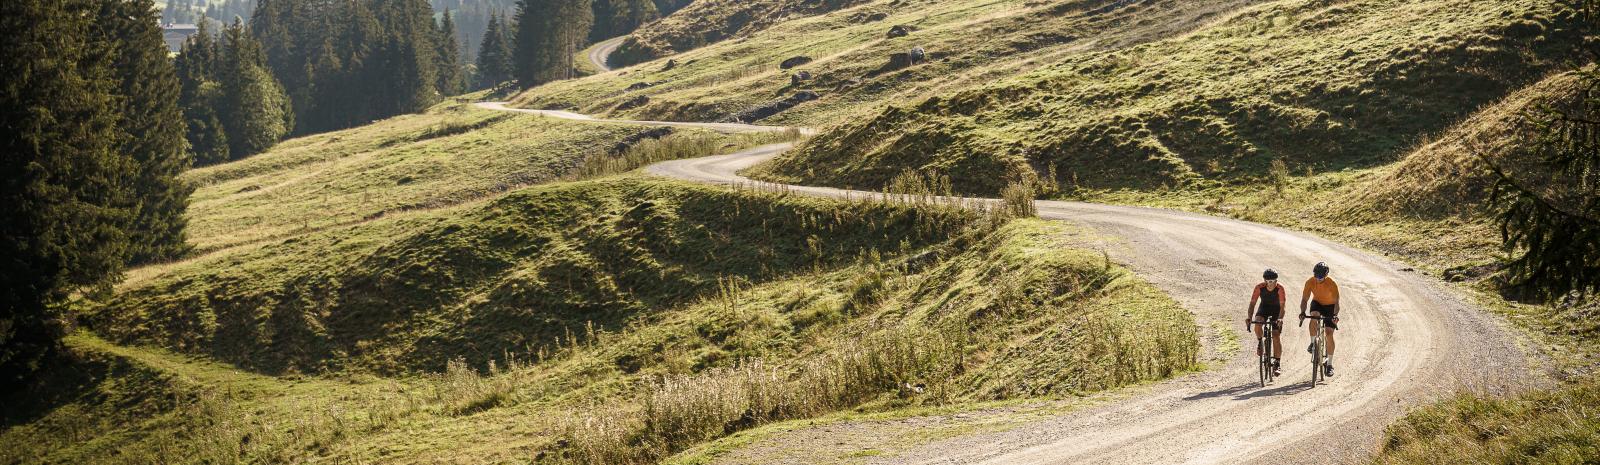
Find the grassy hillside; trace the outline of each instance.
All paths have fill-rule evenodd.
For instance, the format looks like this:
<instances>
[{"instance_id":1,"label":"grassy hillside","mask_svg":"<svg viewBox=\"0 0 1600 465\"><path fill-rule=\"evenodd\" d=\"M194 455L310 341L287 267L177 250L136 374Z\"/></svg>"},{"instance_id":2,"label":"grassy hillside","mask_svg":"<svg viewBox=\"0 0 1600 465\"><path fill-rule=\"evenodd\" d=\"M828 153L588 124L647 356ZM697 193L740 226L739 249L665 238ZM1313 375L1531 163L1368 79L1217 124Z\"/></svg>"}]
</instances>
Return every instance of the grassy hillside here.
<instances>
[{"instance_id":1,"label":"grassy hillside","mask_svg":"<svg viewBox=\"0 0 1600 465\"><path fill-rule=\"evenodd\" d=\"M704 440L770 422L856 408L869 411L980 400L1083 393L1172 375L1193 366L1198 349L1193 321L1176 303L1097 253L1071 247L1073 231L1057 223L1022 219L994 232L988 221L957 230L939 230L937 217L921 217L926 233L949 234L939 243L918 247L908 235L905 250L853 255L852 239L877 240L896 223L895 210L918 216L913 207L871 203L844 204L771 193L728 191L632 179L609 180L531 188L496 203L520 211L532 202L598 196L640 194L638 205L676 205L686 225L696 202L733 205L748 218L805 222L833 230L841 245L810 244L838 264L806 266L812 252L777 247L775 259L799 261L776 278L728 276L698 285L700 295L631 315L622 325L586 324L544 351L471 367L494 356L481 351L463 355L439 373L380 378L355 374L296 377L263 376L198 357L110 343L83 333L68 340L73 354L23 396L7 399L6 422L0 440L3 463L204 463L330 461L402 463L496 463L535 460L587 463L650 462ZM506 315L492 296L461 299L482 313ZM581 276L602 283L612 278L568 269L549 270L548 277ZM739 263L748 259L731 250L717 261ZM691 269L654 271L672 276L693 275ZM529 322L499 321L502 332ZM94 329L134 324L107 320ZM483 215L513 214L489 206Z\"/></svg>"},{"instance_id":2,"label":"grassy hillside","mask_svg":"<svg viewBox=\"0 0 1600 465\"><path fill-rule=\"evenodd\" d=\"M443 104L428 113L395 117L365 127L288 140L260 155L232 163L196 169L185 174L184 179L197 185L189 211L189 237L200 253L291 237L308 232L358 223L397 213L440 208L486 198L524 186L558 179L582 167L588 157L618 156L629 144L664 135L640 126L581 123L480 109L459 102ZM760 141L718 136L707 131L681 130L683 136L705 137L707 144L752 144Z\"/></svg>"},{"instance_id":3,"label":"grassy hillside","mask_svg":"<svg viewBox=\"0 0 1600 465\"><path fill-rule=\"evenodd\" d=\"M774 178L844 186L877 186L908 168L949 171L960 189L989 193L999 191L1002 180L1027 170L1057 173L1062 183L1091 188L1202 186L1264 178L1272 162L1281 159L1292 173L1378 166L1395 161L1421 139L1442 131L1474 110L1571 63L1576 54L1573 14L1548 1L1353 1L1291 0L1255 6L1183 37L1112 51L1065 56L1037 70L907 105L893 105L870 118L829 131L765 171Z\"/></svg>"},{"instance_id":4,"label":"grassy hillside","mask_svg":"<svg viewBox=\"0 0 1600 465\"><path fill-rule=\"evenodd\" d=\"M706 120L738 119L818 127L870 117L882 104L911 105L930 96L987 83L1036 68L1058 59L1176 36L1223 16L1251 2L1243 0L1212 2L1073 0L1042 2L1027 0L877 0L825 14L791 19L738 39L725 41L670 57L660 60L585 79L558 82L532 89L515 98L514 103L527 107L575 109L587 113L639 119ZM751 112L789 98L800 91L813 91L821 97L761 119ZM891 54L906 53L917 46L924 49L927 61L906 68L889 67ZM797 56L813 60L784 71L779 64ZM906 36L889 37L890 28L900 25L910 30ZM796 84L790 76L803 71L814 78Z\"/></svg>"},{"instance_id":5,"label":"grassy hillside","mask_svg":"<svg viewBox=\"0 0 1600 465\"><path fill-rule=\"evenodd\" d=\"M761 282L804 270L835 265L876 249L921 248L963 223L915 209L867 208L842 212L819 202L800 199L767 200L690 184L637 180L609 180L551 185L520 190L487 203L301 236L246 252L196 260L120 292L116 299L84 317L88 327L118 342L160 345L216 358L267 373L315 373L354 365L389 372L415 368L438 370L454 357L470 357L479 365L510 353L533 353L590 326L610 331L637 317L714 291L722 278Z\"/></svg>"},{"instance_id":6,"label":"grassy hillside","mask_svg":"<svg viewBox=\"0 0 1600 465\"><path fill-rule=\"evenodd\" d=\"M1532 131L1523 115L1536 107L1566 107L1585 92L1573 73L1557 73L1480 109L1442 133L1420 143L1397 162L1382 167L1273 177L1256 182L1197 189L1143 191L1082 189L1074 195L1085 200L1149 205L1200 211L1305 230L1388 254L1416 266L1420 271L1457 283L1475 302L1502 315L1531 336L1565 382L1562 388L1507 397L1493 397L1468 392L1418 409L1390 427L1377 463L1449 462L1454 463L1575 463L1595 455L1595 438L1600 436L1600 422L1593 407L1600 366L1600 327L1594 322L1600 303L1593 299L1571 299L1551 305L1514 302L1503 296L1497 273L1502 253L1498 229L1486 203L1493 180L1481 156L1493 161L1511 174L1536 178L1542 175L1532 153Z\"/></svg>"},{"instance_id":7,"label":"grassy hillside","mask_svg":"<svg viewBox=\"0 0 1600 465\"><path fill-rule=\"evenodd\" d=\"M1454 265L1445 271L1446 279L1467 281L1481 293L1478 300L1506 317L1529 334L1551 360L1563 386L1554 390L1532 392L1501 398L1469 393L1415 410L1389 428L1378 463L1411 463L1428 460L1464 463L1585 463L1600 454L1600 376L1600 322L1600 298L1571 296L1549 305L1508 302L1496 298L1497 231L1483 206L1490 177L1477 155L1486 156L1510 175L1535 179L1545 175L1531 153L1532 131L1521 112L1536 107L1559 108L1572 104L1587 91L1572 72L1553 76L1486 109L1396 165L1340 193L1354 206L1355 216L1381 216L1386 209L1402 212L1420 223L1439 217L1451 227L1421 232L1471 245L1446 248L1471 259L1440 259L1438 252L1422 252L1435 241L1410 240L1408 235L1395 242L1413 244L1420 254Z\"/></svg>"},{"instance_id":8,"label":"grassy hillside","mask_svg":"<svg viewBox=\"0 0 1600 465\"><path fill-rule=\"evenodd\" d=\"M631 33L609 60L613 67L626 66L694 49L705 45L743 36L795 17L821 13L864 2L864 0L701 0L693 2L671 15L643 26Z\"/></svg>"}]
</instances>

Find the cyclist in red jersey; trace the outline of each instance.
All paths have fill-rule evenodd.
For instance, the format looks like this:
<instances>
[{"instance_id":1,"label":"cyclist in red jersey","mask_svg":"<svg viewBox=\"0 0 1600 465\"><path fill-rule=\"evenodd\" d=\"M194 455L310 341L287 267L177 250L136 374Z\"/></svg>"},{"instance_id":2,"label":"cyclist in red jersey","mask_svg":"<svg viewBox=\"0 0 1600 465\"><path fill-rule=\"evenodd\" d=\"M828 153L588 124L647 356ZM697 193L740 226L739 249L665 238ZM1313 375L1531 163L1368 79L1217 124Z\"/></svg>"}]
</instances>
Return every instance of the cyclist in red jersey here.
<instances>
[{"instance_id":1,"label":"cyclist in red jersey","mask_svg":"<svg viewBox=\"0 0 1600 465\"><path fill-rule=\"evenodd\" d=\"M1269 268L1262 273L1264 281L1255 286L1247 310L1246 322L1248 327L1252 327L1257 340L1261 338L1263 328L1259 325L1250 325L1254 322L1264 323L1271 321L1275 330L1273 334L1273 356L1272 360L1274 376L1281 374L1279 368L1279 357L1282 353L1281 341L1282 323L1286 301L1287 289L1277 283L1278 274L1274 270ZM1257 356L1261 355L1262 348L1257 346Z\"/></svg>"}]
</instances>

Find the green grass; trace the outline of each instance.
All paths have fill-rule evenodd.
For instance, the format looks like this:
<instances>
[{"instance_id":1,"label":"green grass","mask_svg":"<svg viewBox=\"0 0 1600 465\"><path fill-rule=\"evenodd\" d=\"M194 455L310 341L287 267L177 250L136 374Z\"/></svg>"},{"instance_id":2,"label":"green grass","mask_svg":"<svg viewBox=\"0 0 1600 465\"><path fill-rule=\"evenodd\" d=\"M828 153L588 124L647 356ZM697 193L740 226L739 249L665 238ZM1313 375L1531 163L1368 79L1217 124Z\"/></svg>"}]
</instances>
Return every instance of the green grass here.
<instances>
[{"instance_id":1,"label":"green grass","mask_svg":"<svg viewBox=\"0 0 1600 465\"><path fill-rule=\"evenodd\" d=\"M807 217L807 206L831 208L802 220L835 231L841 245L811 243L824 255L846 261L805 266L774 278L723 276L680 304L663 304L620 325L586 324L566 340L537 354L499 359L482 351L449 359L444 370L380 377L349 371L311 376L265 376L199 356L135 345L117 345L83 333L69 340L72 356L29 392L56 392L54 399L25 398L32 412L6 411L6 428L0 435L8 463L223 463L325 461L404 463L496 463L543 455L547 460L614 463L655 460L685 447L769 422L847 410L885 412L1006 399L1081 394L1173 375L1193 367L1198 349L1193 321L1176 303L1094 252L1069 248L1064 225L1036 220L1018 220L991 234L992 223L951 220L977 229L947 230L939 243L860 254L849 246L850 236L881 240L899 212L913 209L875 202L847 204L767 192L725 191L662 181L622 178L529 188L495 203L525 209L530 199L559 195L614 195L661 204L677 199L683 213L697 196L723 196L714 202L769 220ZM881 227L823 219L853 211ZM177 273L179 282L211 279ZM493 339L493 331L478 331L474 339ZM739 254L723 254L722 261L740 262ZM913 241L916 233L887 235Z\"/></svg>"},{"instance_id":2,"label":"green grass","mask_svg":"<svg viewBox=\"0 0 1600 465\"><path fill-rule=\"evenodd\" d=\"M607 331L660 309L716 291L720 280L764 281L819 267L834 266L875 250L911 250L938 240L965 221L966 213L885 205L843 209L824 201L755 192L733 192L678 182L625 178L531 187L486 202L300 236L245 252L198 259L122 290L115 300L84 316L85 325L116 341L155 344L210 356L268 373L315 373L355 366L387 373L417 368L439 370L454 357L471 356L479 366L506 353L532 354L574 334L582 336L588 323Z\"/></svg>"},{"instance_id":3,"label":"green grass","mask_svg":"<svg viewBox=\"0 0 1600 465\"><path fill-rule=\"evenodd\" d=\"M665 57L607 75L547 84L520 94L513 103L526 107L575 109L586 113L633 119L720 120L783 98L801 90L817 91L822 97L761 121L765 123L819 127L869 118L883 105L915 103L929 96L980 85L1034 69L1060 57L1108 49L1180 34L1244 2L1198 5L1175 1L1094 16L1082 12L1099 2L1063 1L1045 3L1022 0L891 1L880 0L819 15L799 15L735 40L722 41L670 57L677 65L667 70ZM893 72L873 74L895 54L920 46L936 58L925 64ZM780 61L802 55L815 61L788 71L779 69ZM885 35L892 25L908 25L917 29L910 36L888 39ZM797 86L790 83L791 73L809 71L816 79ZM647 104L623 110L618 105L647 95ZM871 23L861 18L880 12L887 17ZM630 86L643 83L654 85L643 90L625 91Z\"/></svg>"},{"instance_id":4,"label":"green grass","mask_svg":"<svg viewBox=\"0 0 1600 465\"><path fill-rule=\"evenodd\" d=\"M625 65L638 63L686 51L723 40L746 36L774 24L792 20L796 17L822 13L865 2L862 0L829 0L821 2L798 0L702 0L687 5L681 10L660 20L649 23L632 32L615 53L617 63Z\"/></svg>"},{"instance_id":5,"label":"green grass","mask_svg":"<svg viewBox=\"0 0 1600 465\"><path fill-rule=\"evenodd\" d=\"M1502 256L1497 228L1485 206L1491 179L1478 156L1486 156L1516 172L1531 168L1530 138L1520 120L1521 111L1540 105L1559 105L1580 93L1572 74L1558 73L1481 109L1441 134L1420 143L1397 163L1380 167L1269 176L1254 183L1193 189L1137 190L1080 189L1069 193L1074 199L1186 209L1305 230L1394 257L1426 273L1452 281L1477 304L1506 318L1553 361L1563 383L1558 389L1501 396L1468 392L1417 409L1389 427L1380 454L1372 460L1379 463L1581 463L1594 457L1600 424L1593 407L1597 390L1596 369L1600 367L1600 330L1595 325L1596 300L1572 299L1551 305L1513 302L1504 297L1495 273Z\"/></svg>"},{"instance_id":6,"label":"green grass","mask_svg":"<svg viewBox=\"0 0 1600 465\"><path fill-rule=\"evenodd\" d=\"M1373 462L1388 464L1415 463L1521 463L1570 464L1593 463L1600 454L1600 382L1589 379L1559 390L1539 392L1507 398L1494 398L1465 394L1416 410L1389 427L1382 452Z\"/></svg>"},{"instance_id":7,"label":"green grass","mask_svg":"<svg viewBox=\"0 0 1600 465\"><path fill-rule=\"evenodd\" d=\"M762 172L767 178L839 186L876 187L907 169L949 172L959 191L992 194L1021 173L1054 171L1064 186L1091 188L1199 188L1265 179L1273 161L1282 160L1290 172L1372 168L1394 162L1421 140L1578 58L1571 12L1561 12L1553 1L1375 0L1337 3L1306 0L1285 0L1244 9L1183 36L1121 49L1065 55L1035 70L913 102L897 103L869 117L829 130Z\"/></svg>"},{"instance_id":8,"label":"green grass","mask_svg":"<svg viewBox=\"0 0 1600 465\"><path fill-rule=\"evenodd\" d=\"M725 292L681 320L661 322L656 328L678 334L649 336L654 340L683 341L656 347L665 356L648 358L639 371L648 372L675 364L670 355L686 350L679 345L723 345L719 359L745 362L683 374L664 373L635 396L633 402L598 407L572 418L567 445L550 452L585 463L650 463L693 444L770 422L810 417L844 409L883 411L918 406L1087 393L1171 376L1194 367L1198 346L1190 316L1171 300L1098 254L1068 247L1060 224L1026 219L1007 226L967 247L952 248L948 259L913 256L903 261L870 261L825 278ZM627 350L625 341L639 334L600 344L599 351ZM936 259L932 267L916 263ZM618 361L627 355L602 357Z\"/></svg>"},{"instance_id":9,"label":"green grass","mask_svg":"<svg viewBox=\"0 0 1600 465\"><path fill-rule=\"evenodd\" d=\"M199 187L191 199L189 237L200 253L288 238L312 231L355 224L388 215L440 208L488 198L517 188L561 178L581 166L585 157L608 156L617 143L650 129L639 126L583 123L479 109L457 101L439 106L428 113L390 118L369 126L289 140L262 154L237 162L192 170L183 177ZM750 142L704 131L684 130L683 135L699 134L736 147Z\"/></svg>"}]
</instances>

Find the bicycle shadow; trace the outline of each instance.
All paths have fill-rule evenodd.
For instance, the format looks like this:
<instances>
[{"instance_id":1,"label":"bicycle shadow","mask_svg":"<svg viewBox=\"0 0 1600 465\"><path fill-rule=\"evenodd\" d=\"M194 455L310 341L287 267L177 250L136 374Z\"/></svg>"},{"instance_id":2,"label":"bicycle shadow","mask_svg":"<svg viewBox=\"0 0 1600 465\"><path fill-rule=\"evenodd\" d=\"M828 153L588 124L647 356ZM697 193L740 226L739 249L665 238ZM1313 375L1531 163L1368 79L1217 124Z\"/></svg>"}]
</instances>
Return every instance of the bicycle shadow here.
<instances>
[{"instance_id":1,"label":"bicycle shadow","mask_svg":"<svg viewBox=\"0 0 1600 465\"><path fill-rule=\"evenodd\" d=\"M1312 386L1306 381L1282 384L1266 389L1258 389L1259 383L1252 382L1213 391L1199 393L1183 398L1187 400L1197 400L1231 396L1236 400L1245 400L1262 397L1283 396L1291 395L1310 390Z\"/></svg>"}]
</instances>

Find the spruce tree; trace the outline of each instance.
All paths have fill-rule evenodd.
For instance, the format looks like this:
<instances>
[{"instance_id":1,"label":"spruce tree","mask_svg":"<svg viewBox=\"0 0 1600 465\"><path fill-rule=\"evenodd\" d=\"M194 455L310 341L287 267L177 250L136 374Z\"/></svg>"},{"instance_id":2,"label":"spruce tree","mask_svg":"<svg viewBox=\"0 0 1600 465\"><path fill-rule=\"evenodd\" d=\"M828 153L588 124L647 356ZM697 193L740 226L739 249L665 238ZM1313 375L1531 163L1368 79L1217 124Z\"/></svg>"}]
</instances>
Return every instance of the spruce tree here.
<instances>
[{"instance_id":1,"label":"spruce tree","mask_svg":"<svg viewBox=\"0 0 1600 465\"><path fill-rule=\"evenodd\" d=\"M441 94L447 96L460 94L464 89L464 85L460 55L460 47L456 36L457 32L454 22L448 10L442 16L438 30L436 54L437 60L437 82L436 87Z\"/></svg>"},{"instance_id":2,"label":"spruce tree","mask_svg":"<svg viewBox=\"0 0 1600 465\"><path fill-rule=\"evenodd\" d=\"M118 84L118 101L115 110L119 131L130 136L122 139L116 150L132 159L137 167L132 186L133 223L130 228L130 261L135 264L174 259L187 252L184 231L186 224L184 214L191 188L177 177L190 166L190 158L185 149L184 122L178 108L179 86L161 31L155 20L153 0L99 1L99 13L94 23L95 42L109 44L113 51L111 70Z\"/></svg>"},{"instance_id":3,"label":"spruce tree","mask_svg":"<svg viewBox=\"0 0 1600 465\"><path fill-rule=\"evenodd\" d=\"M517 16L516 37L514 48L514 76L524 89L559 79L572 77L573 57L585 41L593 21L593 11L589 0L520 0Z\"/></svg>"},{"instance_id":4,"label":"spruce tree","mask_svg":"<svg viewBox=\"0 0 1600 465\"><path fill-rule=\"evenodd\" d=\"M221 105L216 108L227 136L230 153L235 159L255 154L271 147L287 133L289 124L288 99L280 85L264 68L264 57L258 44L245 31L241 21L237 20L224 31L218 72L222 90Z\"/></svg>"},{"instance_id":5,"label":"spruce tree","mask_svg":"<svg viewBox=\"0 0 1600 465\"><path fill-rule=\"evenodd\" d=\"M180 87L178 103L182 110L186 126L186 136L195 165L208 165L225 162L230 159L226 135L215 108L221 104L221 89L216 77L219 48L216 39L205 22L201 22L196 33L188 38L174 61Z\"/></svg>"},{"instance_id":6,"label":"spruce tree","mask_svg":"<svg viewBox=\"0 0 1600 465\"><path fill-rule=\"evenodd\" d=\"M437 35L436 26L432 19L432 11L427 0L395 0L384 3L379 18L387 30L384 50L389 67L387 71L388 79L381 81L388 85L386 101L393 105L386 114L421 112L441 99L436 87L437 79L436 59Z\"/></svg>"},{"instance_id":7,"label":"spruce tree","mask_svg":"<svg viewBox=\"0 0 1600 465\"><path fill-rule=\"evenodd\" d=\"M480 48L477 67L479 87L484 88L492 87L510 79L512 71L511 61L512 57L511 34L500 14L490 16Z\"/></svg>"},{"instance_id":8,"label":"spruce tree","mask_svg":"<svg viewBox=\"0 0 1600 465\"><path fill-rule=\"evenodd\" d=\"M0 299L0 373L10 384L33 373L57 347L66 329L64 303L75 292L87 289L105 290L120 275L126 254L126 226L130 221L128 181L134 169L132 160L116 149L128 135L117 131L117 82L110 70L117 48L91 34L97 10L92 0L0 1L0 48L0 74L6 77L0 91L0 175Z\"/></svg>"}]
</instances>

